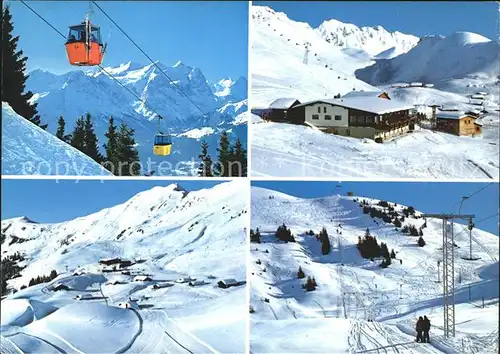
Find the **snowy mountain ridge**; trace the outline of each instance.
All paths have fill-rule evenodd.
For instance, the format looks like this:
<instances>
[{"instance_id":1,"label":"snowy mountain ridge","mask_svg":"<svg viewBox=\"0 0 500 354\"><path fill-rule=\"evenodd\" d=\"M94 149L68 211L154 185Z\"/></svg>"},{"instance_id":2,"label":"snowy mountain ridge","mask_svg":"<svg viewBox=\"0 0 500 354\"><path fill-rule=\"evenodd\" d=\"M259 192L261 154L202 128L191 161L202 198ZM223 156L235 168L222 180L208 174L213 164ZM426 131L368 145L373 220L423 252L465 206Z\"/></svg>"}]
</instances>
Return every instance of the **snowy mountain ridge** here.
<instances>
[{"instance_id":1,"label":"snowy mountain ridge","mask_svg":"<svg viewBox=\"0 0 500 354\"><path fill-rule=\"evenodd\" d=\"M390 58L405 53L415 46L420 39L416 36L405 34L397 31L391 32L385 30L382 26L370 27L359 27L353 24L345 23L332 19L323 22L316 30L318 34L328 42L335 46L348 49L360 49L372 56L377 56L386 51L391 50Z\"/></svg>"},{"instance_id":2,"label":"snowy mountain ridge","mask_svg":"<svg viewBox=\"0 0 500 354\"><path fill-rule=\"evenodd\" d=\"M2 229L6 235L3 246L4 256L17 252L25 253L27 268L23 271L22 276L12 281L18 288L42 269L63 269L67 265L74 269L83 257L89 264L108 257L147 258L155 263L164 264L181 257L187 263L194 261L200 256L195 246L202 245L218 253L223 251L217 247L241 249L244 245L243 227L246 210L245 202L235 196L243 191L241 181L221 183L210 189L188 192L176 183L165 187L156 187L139 193L123 203L70 221L52 224L35 222L24 217L2 220ZM217 216L207 204L224 206L224 211ZM227 265L237 275L242 276L238 266ZM209 263L216 261L205 254L206 270ZM228 237L236 233L242 237ZM182 262L178 259L176 263L180 266ZM181 267L189 270L186 264Z\"/></svg>"},{"instance_id":3,"label":"snowy mountain ridge","mask_svg":"<svg viewBox=\"0 0 500 354\"><path fill-rule=\"evenodd\" d=\"M380 205L380 200L357 196L345 197L338 195L328 197L305 199L258 187L252 187L252 230L260 229L261 243L251 243L251 304L252 308L251 351L266 352L329 352L342 353L381 349L400 350L406 353L438 353L449 352L492 353L497 351L498 305L498 236L475 228L473 232L473 253L480 260L470 261L461 258L468 255L468 233L463 231L466 227L455 223L455 248L457 338L444 338L442 330L442 284L436 282L437 261L441 260L442 226L439 220L424 220L417 209L413 214L408 207L387 201L388 208ZM380 243L385 242L390 252L393 248L396 256L387 268L380 268L381 258L377 257L373 260L362 258L356 244L368 231ZM414 324L417 316L428 315L433 324L430 344L419 344L414 341ZM372 208L384 213L398 213L398 219L404 218L400 227L364 212L364 208ZM274 235L277 227L284 223L295 237L295 242L280 242ZM322 254L321 242L315 237L325 226L332 249L329 254ZM417 237L402 233L404 226L413 226L423 231L424 247L417 247ZM336 328L334 340L321 340L316 336L332 327ZM302 288L308 277L314 277L317 284L315 291L307 291ZM303 271L306 278L298 279L299 266ZM483 308L479 305L483 299L487 305ZM308 235L310 229L316 235Z\"/></svg>"},{"instance_id":4,"label":"snowy mountain ridge","mask_svg":"<svg viewBox=\"0 0 500 354\"><path fill-rule=\"evenodd\" d=\"M62 115L70 124L80 116L88 111L95 116L130 116L140 124L147 125L148 120L156 117L151 108L163 116L168 122L170 128L176 131L197 126L197 121L205 114L213 114L227 103L237 103L246 99L246 79L242 77L231 83L224 94L213 90L200 69L186 65L180 61L170 67L158 62L146 65L134 62L128 62L115 67L104 67L105 71L98 69L72 71L65 74L59 75L37 69L31 72L27 82L27 88L37 94L33 100L39 104L39 111L49 124L49 129L53 130L58 117ZM146 102L148 108L144 105L107 75L108 72L124 86ZM165 72L172 82L161 73Z\"/></svg>"},{"instance_id":5,"label":"snowy mountain ridge","mask_svg":"<svg viewBox=\"0 0 500 354\"><path fill-rule=\"evenodd\" d=\"M32 71L27 81L27 88L35 92L32 101L38 103L38 111L44 123L48 123L48 131L55 135L58 126L57 121L61 115L65 120L67 133L71 133L77 119L89 112L93 119L94 127L101 149L106 140L105 135L109 125L109 117L112 116L117 127L123 122L133 129L139 155L144 167L150 160L154 169L165 161L164 157L154 156L152 146L154 136L158 130L171 133L173 137L173 153L168 157L169 167L165 175L193 175L193 167L198 162L200 130L204 131L203 137L209 145L209 153L214 155L220 133L226 130L234 142L238 136L246 147L247 80L243 76L234 81L222 81L227 87L214 88L206 79L200 69L189 66L180 61L170 67L159 62L155 63L161 70L152 64L146 65L134 62L128 62L115 67L103 68L123 85L126 90L100 69L93 69L86 71L78 70L59 75L40 70ZM129 90L146 102L146 106L127 91ZM152 108L164 118L159 123L157 117ZM162 69L173 82L173 84L161 73ZM143 173L151 172L144 168ZM189 99L180 91L179 86Z\"/></svg>"},{"instance_id":6,"label":"snowy mountain ridge","mask_svg":"<svg viewBox=\"0 0 500 354\"><path fill-rule=\"evenodd\" d=\"M360 79L374 85L379 85L400 82L421 82L434 84L438 87L442 87L447 83L461 79L477 80L489 85L498 85L498 81L500 62L500 44L476 33L466 32L456 32L448 36L429 36L424 38L414 47L407 52L391 59L379 61L372 65L356 71L356 76Z\"/></svg>"},{"instance_id":7,"label":"snowy mountain ridge","mask_svg":"<svg viewBox=\"0 0 500 354\"><path fill-rule=\"evenodd\" d=\"M177 184L152 188L139 193L122 203L72 220L54 223L34 222L25 217L2 220L2 262L9 256L19 254L21 258L14 262L21 267L20 276L10 280L7 285L19 291L2 300L2 340L0 344L2 352L8 353L12 351L54 353L55 348L60 348L66 352L102 352L151 353L177 352L181 349L195 353L243 351L245 345L243 340L246 322L245 289L246 217L248 206L244 198L246 183L234 181L195 191L187 191ZM21 289L33 278L49 274L53 269L59 274L55 279ZM120 258L131 263L120 267L104 267L99 260ZM240 283L224 290L217 285L220 280L234 278Z\"/></svg>"},{"instance_id":8,"label":"snowy mountain ridge","mask_svg":"<svg viewBox=\"0 0 500 354\"><path fill-rule=\"evenodd\" d=\"M301 31L305 30L312 31L311 36L320 38L332 46L348 50L359 50L364 53L368 57L375 57L385 51L392 49L392 57L406 52L416 45L419 40L418 37L396 31L392 32L385 30L382 26L370 27L359 27L353 24L345 23L335 19L329 19L324 21L316 28L311 27L308 23L292 21L284 12L277 12L269 7L263 6L253 6L252 9L254 16L268 21L295 24Z\"/></svg>"}]
</instances>

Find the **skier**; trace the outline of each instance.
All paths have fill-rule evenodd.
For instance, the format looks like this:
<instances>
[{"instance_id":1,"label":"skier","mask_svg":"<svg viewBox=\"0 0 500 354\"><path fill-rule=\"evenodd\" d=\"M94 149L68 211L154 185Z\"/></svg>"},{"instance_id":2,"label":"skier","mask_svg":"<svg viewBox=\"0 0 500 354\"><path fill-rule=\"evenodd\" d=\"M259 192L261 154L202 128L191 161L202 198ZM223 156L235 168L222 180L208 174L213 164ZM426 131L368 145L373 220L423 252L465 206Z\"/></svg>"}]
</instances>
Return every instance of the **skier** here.
<instances>
[{"instance_id":1,"label":"skier","mask_svg":"<svg viewBox=\"0 0 500 354\"><path fill-rule=\"evenodd\" d=\"M429 335L430 327L431 326L430 321L427 317L428 316L424 316L423 323L423 342L426 343L430 343Z\"/></svg>"},{"instance_id":2,"label":"skier","mask_svg":"<svg viewBox=\"0 0 500 354\"><path fill-rule=\"evenodd\" d=\"M422 317L420 316L416 324L416 329L417 333L416 342L421 342L423 338L422 337L422 333L424 324L423 321L424 321Z\"/></svg>"},{"instance_id":3,"label":"skier","mask_svg":"<svg viewBox=\"0 0 500 354\"><path fill-rule=\"evenodd\" d=\"M400 263L402 266L402 259L400 259Z\"/></svg>"}]
</instances>

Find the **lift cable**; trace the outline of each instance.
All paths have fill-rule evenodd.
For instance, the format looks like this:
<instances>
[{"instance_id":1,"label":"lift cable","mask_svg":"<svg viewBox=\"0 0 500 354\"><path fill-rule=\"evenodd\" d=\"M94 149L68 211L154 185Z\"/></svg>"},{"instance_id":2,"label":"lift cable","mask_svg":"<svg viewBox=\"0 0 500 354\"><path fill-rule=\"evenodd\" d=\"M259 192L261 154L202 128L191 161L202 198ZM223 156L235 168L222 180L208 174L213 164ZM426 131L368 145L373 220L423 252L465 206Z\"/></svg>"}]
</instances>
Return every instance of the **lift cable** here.
<instances>
[{"instance_id":1,"label":"lift cable","mask_svg":"<svg viewBox=\"0 0 500 354\"><path fill-rule=\"evenodd\" d=\"M206 119L206 114L184 91L181 87L177 85L153 59L128 35L99 5L94 1L92 0L91 1L110 21L130 40L136 47L140 51L148 58L151 62L169 81L173 85L197 108Z\"/></svg>"},{"instance_id":2,"label":"lift cable","mask_svg":"<svg viewBox=\"0 0 500 354\"><path fill-rule=\"evenodd\" d=\"M465 199L469 199L480 192L495 183L493 182L490 183L483 187L471 194L465 197ZM453 205L452 208L453 208L461 203L463 201L460 201Z\"/></svg>"},{"instance_id":3,"label":"lift cable","mask_svg":"<svg viewBox=\"0 0 500 354\"><path fill-rule=\"evenodd\" d=\"M159 117L159 119L163 119L163 117L155 110L150 107L147 103L131 90L127 87L125 86L105 69L100 65L97 65L101 70L103 72L106 74L115 81L122 87L128 91L131 94L139 101L143 104ZM24 5L43 21L48 25L62 37L66 40L66 36L45 19L37 12L27 4L24 0L20 0L20 2Z\"/></svg>"}]
</instances>

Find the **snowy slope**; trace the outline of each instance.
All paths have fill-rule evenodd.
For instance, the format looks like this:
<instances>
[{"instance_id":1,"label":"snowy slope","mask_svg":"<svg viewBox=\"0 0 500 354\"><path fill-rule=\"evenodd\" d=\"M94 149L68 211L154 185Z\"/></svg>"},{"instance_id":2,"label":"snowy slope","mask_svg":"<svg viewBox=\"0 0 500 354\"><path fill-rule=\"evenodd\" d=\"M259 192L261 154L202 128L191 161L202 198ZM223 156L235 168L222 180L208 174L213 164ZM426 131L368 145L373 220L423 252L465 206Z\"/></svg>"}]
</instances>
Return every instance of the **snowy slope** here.
<instances>
[{"instance_id":1,"label":"snowy slope","mask_svg":"<svg viewBox=\"0 0 500 354\"><path fill-rule=\"evenodd\" d=\"M316 30L319 35L329 43L342 48L357 49L361 50L370 55L380 57L381 55L385 57L389 56L393 57L406 52L416 45L419 40L416 36L404 34L399 32L389 32L381 26L373 27L358 27L354 24L344 23L334 19L330 19L322 23Z\"/></svg>"},{"instance_id":2,"label":"snowy slope","mask_svg":"<svg viewBox=\"0 0 500 354\"><path fill-rule=\"evenodd\" d=\"M411 134L380 144L368 139L359 139L328 134L304 126L275 123L252 124L252 176L277 176L288 177L293 176L355 178L425 178L438 179L461 178L498 179L500 171L498 162L500 157L498 144L499 118L497 114L491 116L491 121L483 128L483 137L460 137L445 133L435 132L425 129L417 130Z\"/></svg>"},{"instance_id":3,"label":"snowy slope","mask_svg":"<svg viewBox=\"0 0 500 354\"><path fill-rule=\"evenodd\" d=\"M455 265L457 271L456 294L457 337L453 339L444 339L442 329L441 284L437 283L437 261L441 259L441 223L437 220L428 220L423 232L426 244L423 248L416 245L418 237L407 236L390 224L363 213L359 203L363 199L373 207L380 201L368 198L335 196L313 199L303 199L252 186L252 229L260 228L262 243L251 243L251 260L250 267L251 305L255 311L251 316L251 352L293 352L340 353L355 352L450 353L454 352L485 353L497 353L498 323L498 236L477 229L473 230L473 254L482 258L473 262L460 258L468 255L468 237L462 225L455 225L456 258ZM388 268L379 268L380 260L371 261L360 257L355 243L365 234L367 227L371 234L396 252L396 257ZM431 332L431 344L418 344L414 342L414 324L417 317L426 314L433 325ZM305 234L309 229L318 233L323 226L327 229L332 249L329 255L321 255L321 244L316 238ZM284 222L296 238L296 243L284 243L275 239L274 232ZM306 279L296 279L299 265L307 276L315 276L317 289L308 293L300 287ZM420 226L425 222L418 212L405 219L402 224ZM390 203L401 216L404 206ZM480 304L484 296L485 308Z\"/></svg>"},{"instance_id":4,"label":"snowy slope","mask_svg":"<svg viewBox=\"0 0 500 354\"><path fill-rule=\"evenodd\" d=\"M192 165L198 162L198 155L200 151L200 141L191 137L190 131L208 127L213 129L205 138L208 140L210 152L214 155L220 132L230 130L232 139L240 138L246 146L246 125L239 121L235 121L235 117L247 111L247 83L244 77L227 83L226 91L215 90L207 81L201 70L178 61L174 66L167 66L157 61L160 70L152 64L148 65L130 62L114 67L105 67L105 70L116 78L126 89L122 87L105 73L99 69L84 71L78 70L59 75L39 70L31 71L26 87L35 93L32 101L38 103L38 110L44 122L49 124L48 131L55 135L58 117L63 116L66 122L66 131L71 132L77 119L88 112L93 116L95 130L101 146L105 143L105 134L109 124L109 117L113 116L117 125L124 121L129 127L133 128L141 162L146 166L149 161L158 176L160 163L169 167L163 169L163 175L190 175ZM153 139L158 127L156 116L150 109L156 110L164 118L160 127L162 131L168 131L174 134L172 155L167 158L154 156L152 152ZM127 89L146 102L147 107L137 100ZM161 69L173 80L174 85L162 74ZM178 86L188 95L189 99L180 91ZM149 172L145 167L143 172Z\"/></svg>"},{"instance_id":5,"label":"snowy slope","mask_svg":"<svg viewBox=\"0 0 500 354\"><path fill-rule=\"evenodd\" d=\"M19 174L30 175L75 175L82 176L91 175L95 176L102 175L109 175L109 172L84 154L20 116L6 103L2 101L2 174L9 175Z\"/></svg>"},{"instance_id":6,"label":"snowy slope","mask_svg":"<svg viewBox=\"0 0 500 354\"><path fill-rule=\"evenodd\" d=\"M252 73L252 107L267 107L273 100L283 97L293 97L303 101L321 98L331 98L338 93L345 94L355 88L359 90L375 90L373 87L355 78L353 73L357 69L369 65L372 61L362 56L356 57L344 52L342 48L333 46L327 42L312 28L308 24L292 21L283 13L276 12L268 7L252 6L253 33L251 47ZM306 42L311 43L308 64L303 63Z\"/></svg>"},{"instance_id":7,"label":"snowy slope","mask_svg":"<svg viewBox=\"0 0 500 354\"><path fill-rule=\"evenodd\" d=\"M49 344L71 352L95 352L107 347L106 352L159 353L178 352L182 345L192 352L244 352L245 304L245 285L222 290L214 285L221 279L233 278L239 281L245 281L245 266L247 202L243 196L247 184L235 181L220 184L211 188L187 193L179 184L153 188L140 193L124 203L74 220L55 224L36 223L26 218L2 220L2 232L5 239L2 245L2 258L19 251L26 258L18 264L25 267L19 277L9 281L9 286L18 289L32 278L56 270L61 275L50 283L40 284L21 290L2 301L2 311L20 299L28 299L34 306L57 307L56 311L33 318L26 315L27 319L21 327L14 327L11 318L19 317L14 313L6 318L2 315L2 335L8 338L24 351ZM130 275L113 272L102 272L98 263L100 259L114 257L145 261L129 266ZM135 311L118 308L118 303L136 298L141 309ZM179 277L189 277L202 281L206 284L193 287L175 282ZM134 275L150 275L154 281L133 282ZM54 292L49 289L56 284L65 284L71 290ZM79 294L91 295L91 299L78 301L72 299ZM158 290L150 289L155 283L172 285ZM87 272L78 276L72 273L82 268ZM21 303L16 313L25 313ZM102 294L106 297L110 307L106 307ZM110 284L114 280L121 280L122 284ZM124 330L126 335L114 335Z\"/></svg>"},{"instance_id":8,"label":"snowy slope","mask_svg":"<svg viewBox=\"0 0 500 354\"><path fill-rule=\"evenodd\" d=\"M485 82L493 83L498 80L500 61L500 44L496 41L492 41L478 34L466 32L457 32L447 36L432 36L423 38L419 44L406 53L392 59L379 61L373 65L356 71L356 76L360 79L371 84L376 85L398 82L416 82L433 83L439 88L445 83L451 80L467 78L474 79L481 79Z\"/></svg>"}]
</instances>

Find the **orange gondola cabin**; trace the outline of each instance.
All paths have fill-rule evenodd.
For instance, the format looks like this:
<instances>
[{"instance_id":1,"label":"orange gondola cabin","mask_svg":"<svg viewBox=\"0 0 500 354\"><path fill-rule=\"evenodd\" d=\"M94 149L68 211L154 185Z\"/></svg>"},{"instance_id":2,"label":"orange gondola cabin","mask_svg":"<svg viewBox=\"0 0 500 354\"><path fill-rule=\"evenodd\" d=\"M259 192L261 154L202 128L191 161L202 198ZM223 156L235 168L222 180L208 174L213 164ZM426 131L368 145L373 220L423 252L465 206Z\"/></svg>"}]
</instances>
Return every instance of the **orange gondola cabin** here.
<instances>
[{"instance_id":1,"label":"orange gondola cabin","mask_svg":"<svg viewBox=\"0 0 500 354\"><path fill-rule=\"evenodd\" d=\"M87 19L79 25L70 26L67 41L65 45L69 61L71 65L80 66L91 66L100 65L102 62L105 50L105 45L102 43L100 29L98 26L91 24L87 17Z\"/></svg>"}]
</instances>

